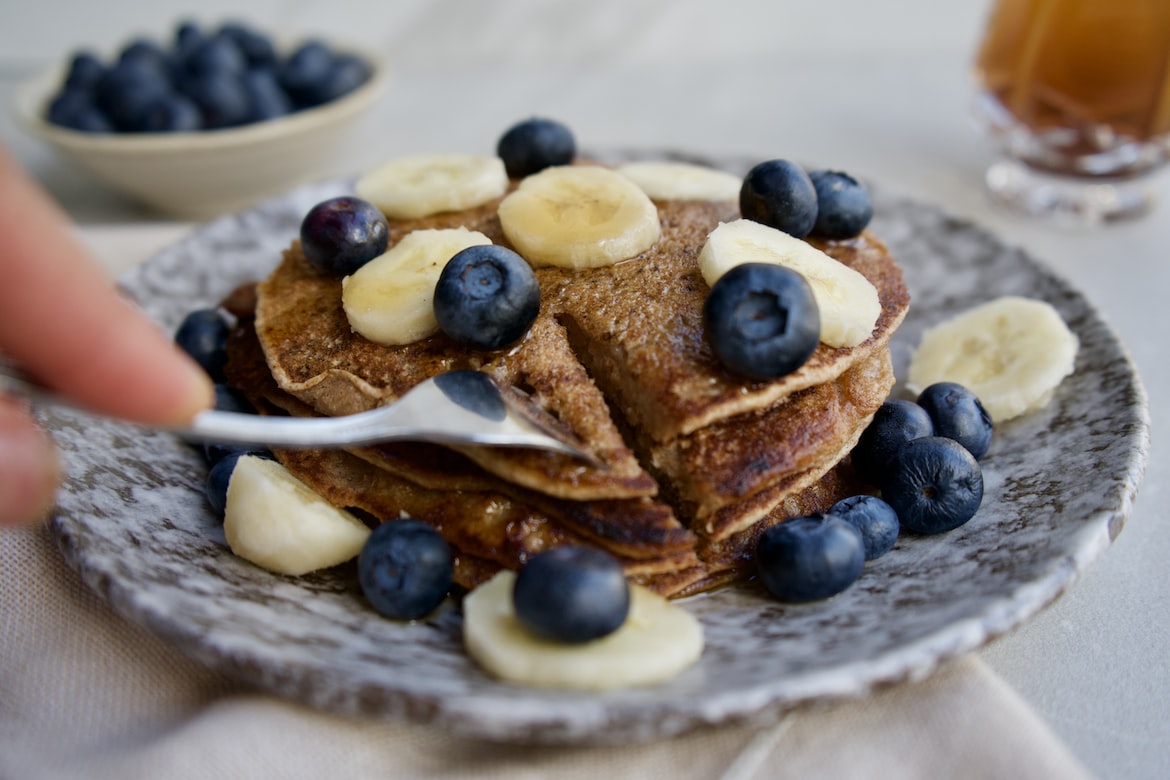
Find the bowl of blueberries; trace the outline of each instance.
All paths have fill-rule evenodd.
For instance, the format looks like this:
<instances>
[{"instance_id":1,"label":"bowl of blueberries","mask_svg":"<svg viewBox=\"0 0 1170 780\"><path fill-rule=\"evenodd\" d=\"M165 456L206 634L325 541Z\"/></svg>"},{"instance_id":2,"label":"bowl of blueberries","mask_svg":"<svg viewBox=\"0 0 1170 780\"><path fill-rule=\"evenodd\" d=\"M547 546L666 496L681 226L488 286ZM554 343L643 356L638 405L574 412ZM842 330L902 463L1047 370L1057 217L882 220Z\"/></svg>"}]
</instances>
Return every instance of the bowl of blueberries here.
<instances>
[{"instance_id":1,"label":"bowl of blueberries","mask_svg":"<svg viewBox=\"0 0 1170 780\"><path fill-rule=\"evenodd\" d=\"M16 111L24 126L98 181L147 206L174 218L202 219L245 207L263 198L326 175L346 136L384 93L386 65L371 54L315 37L284 43L243 22L227 22L209 27L187 20L177 24L169 39L134 38L106 56L84 49L73 51L65 64L29 82L17 94Z\"/></svg>"}]
</instances>

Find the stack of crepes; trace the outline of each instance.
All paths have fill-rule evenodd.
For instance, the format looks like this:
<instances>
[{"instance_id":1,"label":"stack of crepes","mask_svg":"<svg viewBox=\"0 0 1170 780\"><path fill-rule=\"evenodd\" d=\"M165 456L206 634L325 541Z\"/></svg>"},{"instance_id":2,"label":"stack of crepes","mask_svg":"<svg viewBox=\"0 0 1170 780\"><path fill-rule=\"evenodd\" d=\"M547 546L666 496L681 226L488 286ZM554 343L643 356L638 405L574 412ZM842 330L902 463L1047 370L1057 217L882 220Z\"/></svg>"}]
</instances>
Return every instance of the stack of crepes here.
<instances>
[{"instance_id":1,"label":"stack of crepes","mask_svg":"<svg viewBox=\"0 0 1170 780\"><path fill-rule=\"evenodd\" d=\"M905 315L910 300L901 272L884 246L871 234L819 245L832 257L862 273L876 288L882 309L872 336L853 348L832 348L822 343L800 370L771 382L749 381L730 373L715 358L703 329L703 308L708 289L696 263L709 231L740 216L735 201L657 201L662 238L643 254L616 265L588 270L538 269L542 309L526 337L510 348L488 352L461 347L442 333L402 346L381 346L353 332L341 304L342 282L313 270L294 241L276 270L256 287L254 319L244 314L230 344L229 378L266 413L334 416L359 412L393 401L426 377L449 370L476 369L520 390L584 444L600 464L594 468L568 456L531 450L406 443L339 450L284 451L275 454L288 469L331 502L382 522L409 515L436 526L453 549L456 583L471 589L502 568L517 568L532 555L557 545L584 544L606 549L621 561L630 579L670 598L690 594L752 574L755 545L764 528L791 517L825 510L839 499L865 490L851 475L847 455L894 384L888 341ZM464 226L508 246L497 214L498 198L472 210L390 221L390 245L414 229Z\"/></svg>"}]
</instances>

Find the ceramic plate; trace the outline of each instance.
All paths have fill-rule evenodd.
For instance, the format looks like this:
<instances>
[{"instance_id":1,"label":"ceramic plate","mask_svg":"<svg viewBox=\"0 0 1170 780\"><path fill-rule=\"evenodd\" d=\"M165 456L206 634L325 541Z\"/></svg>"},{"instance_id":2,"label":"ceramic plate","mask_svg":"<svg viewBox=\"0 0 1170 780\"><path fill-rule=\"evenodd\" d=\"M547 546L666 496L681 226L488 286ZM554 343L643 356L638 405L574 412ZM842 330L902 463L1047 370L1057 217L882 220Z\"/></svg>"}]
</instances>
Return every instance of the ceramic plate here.
<instances>
[{"instance_id":1,"label":"ceramic plate","mask_svg":"<svg viewBox=\"0 0 1170 780\"><path fill-rule=\"evenodd\" d=\"M1082 343L1075 370L1046 409L1001 426L983 465L987 492L980 513L966 525L940 537L902 538L888 555L867 565L857 585L830 601L796 607L776 603L748 584L683 601L704 625L707 646L700 663L666 685L594 695L544 691L498 683L481 672L461 650L459 610L448 605L427 621L405 624L379 618L360 597L351 565L297 579L270 574L232 555L202 493L206 470L196 450L171 436L63 413L51 419L71 472L53 526L68 560L120 613L165 637L202 662L280 695L332 711L426 723L458 734L505 741L574 743L643 740L734 721L766 720L804 702L862 695L878 686L927 676L944 660L969 651L1024 621L1060 595L1121 530L1143 472L1148 444L1148 415L1144 391L1122 344L1082 295L1041 265L977 226L878 190L875 229L903 265L913 298L911 313L893 341L896 368L903 377L909 353L924 327L982 300L1009 293L1038 297L1055 305ZM211 222L123 279L124 285L161 324L173 329L188 310L213 303L239 283L266 275L313 203L349 188L337 181L302 189L245 212ZM745 170L737 161L722 161L730 170Z\"/></svg>"}]
</instances>

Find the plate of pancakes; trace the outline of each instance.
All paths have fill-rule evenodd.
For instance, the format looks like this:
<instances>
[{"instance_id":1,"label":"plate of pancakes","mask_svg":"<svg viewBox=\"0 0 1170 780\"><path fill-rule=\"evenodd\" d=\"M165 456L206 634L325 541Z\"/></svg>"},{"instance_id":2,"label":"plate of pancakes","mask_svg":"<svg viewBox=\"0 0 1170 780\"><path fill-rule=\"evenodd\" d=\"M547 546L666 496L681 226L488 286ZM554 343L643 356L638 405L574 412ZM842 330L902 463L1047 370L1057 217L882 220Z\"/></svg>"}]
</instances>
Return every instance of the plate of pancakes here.
<instances>
[{"instance_id":1,"label":"plate of pancakes","mask_svg":"<svg viewBox=\"0 0 1170 780\"><path fill-rule=\"evenodd\" d=\"M703 283L696 260L708 231L739 216L735 202L658 202L663 238L639 259L589 273L541 268L542 312L520 345L484 355L455 348L440 335L404 347L384 348L353 334L339 305L340 281L311 272L297 246L300 222L316 202L352 191L352 180L317 183L204 225L119 280L127 292L164 327L173 330L191 310L229 302L235 321L228 376L265 414L342 415L384 403L434 372L465 368L482 369L517 388L586 443L599 465L591 468L557 454L415 444L276 454L286 467L330 501L377 522L409 514L437 526L453 549L457 583L463 591L551 546L588 543L619 558L629 577L690 609L704 627L705 649L698 663L665 684L592 693L540 689L499 682L478 668L463 648L458 593L426 619L402 623L381 617L363 600L352 563L294 578L270 573L233 555L204 493L207 465L200 450L173 436L63 410L46 419L70 465L52 526L67 561L118 611L210 666L274 693L340 714L426 723L459 735L509 742L598 743L655 739L721 723L770 720L804 703L864 695L877 687L927 676L943 662L1010 630L1056 599L1121 531L1142 477L1149 444L1148 403L1135 367L1112 329L1080 292L1039 262L979 226L874 186L875 219L861 237L821 247L867 277L877 290L883 309L871 338L851 349L821 346L799 370L774 382L743 381L718 366L701 331ZM1051 302L1080 341L1076 367L1044 408L999 425L983 466L985 498L976 518L945 535L904 536L845 592L825 601L795 605L772 599L753 576L753 548L762 530L787 517L825 510L839 498L867 490L853 476L847 455L885 398L910 397L900 381L923 330L983 301L1011 293ZM462 225L503 240L493 203L465 212L391 223L391 242L413 229ZM758 160L685 158L741 174ZM611 154L598 159L680 159L679 154Z\"/></svg>"}]
</instances>

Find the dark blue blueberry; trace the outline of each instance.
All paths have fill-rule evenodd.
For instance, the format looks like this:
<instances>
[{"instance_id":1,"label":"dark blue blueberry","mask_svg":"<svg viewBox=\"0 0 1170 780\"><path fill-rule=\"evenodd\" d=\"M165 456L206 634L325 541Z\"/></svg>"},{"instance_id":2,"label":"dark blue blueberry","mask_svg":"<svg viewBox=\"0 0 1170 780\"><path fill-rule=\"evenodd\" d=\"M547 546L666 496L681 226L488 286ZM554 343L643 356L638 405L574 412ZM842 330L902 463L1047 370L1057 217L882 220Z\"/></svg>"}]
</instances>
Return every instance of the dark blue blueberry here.
<instances>
[{"instance_id":1,"label":"dark blue blueberry","mask_svg":"<svg viewBox=\"0 0 1170 780\"><path fill-rule=\"evenodd\" d=\"M368 201L352 196L340 196L320 202L310 210L303 219L300 228L301 249L309 263L321 273L340 277L351 274L366 263L385 252L389 235L388 221L378 208Z\"/></svg>"},{"instance_id":2,"label":"dark blue blueberry","mask_svg":"<svg viewBox=\"0 0 1170 780\"><path fill-rule=\"evenodd\" d=\"M923 389L916 402L925 409L933 423L935 435L951 438L959 442L978 460L986 454L991 444L993 433L993 423L990 416L974 393L960 384L948 382L940 382Z\"/></svg>"},{"instance_id":3,"label":"dark blue blueberry","mask_svg":"<svg viewBox=\"0 0 1170 780\"><path fill-rule=\"evenodd\" d=\"M924 409L913 402L900 399L887 400L878 410L870 423L861 435L851 455L852 465L858 477L869 484L880 485L885 474L893 462L895 453L901 445L910 440L935 434L932 421Z\"/></svg>"},{"instance_id":4,"label":"dark blue blueberry","mask_svg":"<svg viewBox=\"0 0 1170 780\"><path fill-rule=\"evenodd\" d=\"M173 46L175 55L180 62L185 62L190 53L201 43L205 40L204 32L196 22L189 20L184 20L176 25Z\"/></svg>"},{"instance_id":5,"label":"dark blue blueberry","mask_svg":"<svg viewBox=\"0 0 1170 780\"><path fill-rule=\"evenodd\" d=\"M449 547L436 530L421 521L405 518L383 523L373 530L358 556L358 573L361 590L371 605L378 613L394 619L407 620L424 617L438 606L446 596L452 584L453 570L452 556Z\"/></svg>"},{"instance_id":6,"label":"dark blue blueberry","mask_svg":"<svg viewBox=\"0 0 1170 780\"><path fill-rule=\"evenodd\" d=\"M193 311L186 316L176 331L174 339L177 345L198 363L215 382L224 382L224 370L227 359L227 341L231 328L230 323L218 309L208 308Z\"/></svg>"},{"instance_id":7,"label":"dark blue blueberry","mask_svg":"<svg viewBox=\"0 0 1170 780\"><path fill-rule=\"evenodd\" d=\"M115 128L109 118L95 105L91 94L87 91L67 87L51 99L46 117L49 122L56 125L84 132L103 133L113 132Z\"/></svg>"},{"instance_id":8,"label":"dark blue blueberry","mask_svg":"<svg viewBox=\"0 0 1170 780\"><path fill-rule=\"evenodd\" d=\"M819 343L820 316L812 291L804 277L788 268L773 264L747 263L728 270L710 290L704 306L704 319L715 356L730 370L749 379L770 380L790 373L803 365Z\"/></svg>"},{"instance_id":9,"label":"dark blue blueberry","mask_svg":"<svg viewBox=\"0 0 1170 780\"><path fill-rule=\"evenodd\" d=\"M298 108L314 106L322 102L321 96L325 89L325 85L332 76L334 65L334 54L326 44L317 40L310 40L300 45L281 65L278 71L280 83Z\"/></svg>"},{"instance_id":10,"label":"dark blue blueberry","mask_svg":"<svg viewBox=\"0 0 1170 780\"><path fill-rule=\"evenodd\" d=\"M892 549L899 535L899 519L892 507L882 499L872 495L859 495L842 499L829 509L828 514L846 521L857 529L861 534L865 550L865 560L872 560L880 557Z\"/></svg>"},{"instance_id":11,"label":"dark blue blueberry","mask_svg":"<svg viewBox=\"0 0 1170 780\"><path fill-rule=\"evenodd\" d=\"M140 131L147 111L153 102L173 92L169 76L161 72L144 57L118 61L102 78L95 91L97 105L110 119L117 130L128 132Z\"/></svg>"},{"instance_id":12,"label":"dark blue blueberry","mask_svg":"<svg viewBox=\"0 0 1170 780\"><path fill-rule=\"evenodd\" d=\"M293 110L292 103L278 82L275 73L272 69L260 67L248 71L243 77L243 86L249 98L251 121L262 121L285 116Z\"/></svg>"},{"instance_id":13,"label":"dark blue blueberry","mask_svg":"<svg viewBox=\"0 0 1170 780\"><path fill-rule=\"evenodd\" d=\"M518 620L532 633L552 641L567 643L584 643L607 635L615 631L624 623L629 611L630 598L629 587L620 563L610 555L597 549L568 546L545 551L531 558L518 572L513 589L513 601Z\"/></svg>"},{"instance_id":14,"label":"dark blue blueberry","mask_svg":"<svg viewBox=\"0 0 1170 780\"><path fill-rule=\"evenodd\" d=\"M777 159L760 163L753 167L744 178L739 197L740 210L743 217L777 229L798 238L804 238L812 229L817 219L817 195L812 180L800 166L785 160Z\"/></svg>"},{"instance_id":15,"label":"dark blue blueberry","mask_svg":"<svg viewBox=\"0 0 1170 780\"><path fill-rule=\"evenodd\" d=\"M251 403L240 393L234 389L222 383L215 383L215 409L234 413L247 414L254 414L255 410ZM226 456L238 452L256 452L267 451L262 448L252 445L234 444L214 442L207 442L202 445L204 457L208 464L213 465Z\"/></svg>"},{"instance_id":16,"label":"dark blue blueberry","mask_svg":"<svg viewBox=\"0 0 1170 780\"><path fill-rule=\"evenodd\" d=\"M857 237L869 223L873 215L873 205L867 188L857 180L845 173L831 170L818 170L809 173L817 195L817 214L812 235L822 238L836 240Z\"/></svg>"},{"instance_id":17,"label":"dark blue blueberry","mask_svg":"<svg viewBox=\"0 0 1170 780\"><path fill-rule=\"evenodd\" d=\"M571 130L565 125L554 120L534 117L523 121L509 128L498 141L497 153L504 163L508 176L515 179L533 174L551 166L564 165L572 162L576 155L576 143Z\"/></svg>"},{"instance_id":18,"label":"dark blue blueberry","mask_svg":"<svg viewBox=\"0 0 1170 780\"><path fill-rule=\"evenodd\" d=\"M200 74L191 76L184 82L184 91L199 107L203 115L205 128L211 129L238 126L249 121L251 114L251 101L240 74L224 71L210 71Z\"/></svg>"},{"instance_id":19,"label":"dark blue blueberry","mask_svg":"<svg viewBox=\"0 0 1170 780\"><path fill-rule=\"evenodd\" d=\"M211 74L229 74L238 77L248 69L248 61L234 38L225 34L216 34L198 41L185 58L183 64L188 74L195 77Z\"/></svg>"},{"instance_id":20,"label":"dark blue blueberry","mask_svg":"<svg viewBox=\"0 0 1170 780\"><path fill-rule=\"evenodd\" d=\"M146 108L141 127L142 132L193 132L203 128L203 116L199 107L189 97L175 93L160 97Z\"/></svg>"},{"instance_id":21,"label":"dark blue blueberry","mask_svg":"<svg viewBox=\"0 0 1170 780\"><path fill-rule=\"evenodd\" d=\"M68 89L75 89L90 90L94 89L106 72L106 67L97 56L88 51L79 51L74 54L69 65L64 83L64 87Z\"/></svg>"},{"instance_id":22,"label":"dark blue blueberry","mask_svg":"<svg viewBox=\"0 0 1170 780\"><path fill-rule=\"evenodd\" d=\"M157 69L161 74L169 74L171 65L169 56L160 45L150 39L137 39L128 43L121 49L118 60L121 63L135 61Z\"/></svg>"},{"instance_id":23,"label":"dark blue blueberry","mask_svg":"<svg viewBox=\"0 0 1170 780\"><path fill-rule=\"evenodd\" d=\"M540 305L540 288L533 270L519 254L498 245L472 246L455 254L444 267L436 284L433 303L435 316L441 329L459 343L479 349L497 349L514 343L524 336L538 314Z\"/></svg>"},{"instance_id":24,"label":"dark blue blueberry","mask_svg":"<svg viewBox=\"0 0 1170 780\"><path fill-rule=\"evenodd\" d=\"M237 22L227 22L220 29L220 33L232 39L244 56L248 66L252 68L259 67L275 67L277 60L277 56L275 48L270 38L266 35L245 24Z\"/></svg>"},{"instance_id":25,"label":"dark blue blueberry","mask_svg":"<svg viewBox=\"0 0 1170 780\"><path fill-rule=\"evenodd\" d=\"M864 567L865 549L861 534L854 526L832 515L814 515L790 519L769 528L762 534L756 550L757 572L768 591L780 601L800 603L825 599L844 591L856 581Z\"/></svg>"},{"instance_id":26,"label":"dark blue blueberry","mask_svg":"<svg viewBox=\"0 0 1170 780\"><path fill-rule=\"evenodd\" d=\"M897 513L902 528L915 533L936 534L951 530L965 523L975 515L981 503L983 494L983 479L979 464L967 449L953 439L932 436L910 440L897 449L894 462L881 485L882 497Z\"/></svg>"},{"instance_id":27,"label":"dark blue blueberry","mask_svg":"<svg viewBox=\"0 0 1170 780\"><path fill-rule=\"evenodd\" d=\"M314 99L316 104L325 103L339 98L355 90L369 79L371 71L365 61L354 55L342 54L335 57L332 69L328 77L320 84Z\"/></svg>"}]
</instances>

